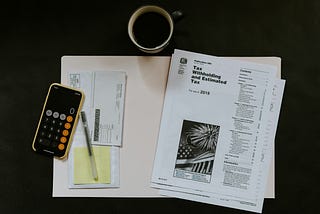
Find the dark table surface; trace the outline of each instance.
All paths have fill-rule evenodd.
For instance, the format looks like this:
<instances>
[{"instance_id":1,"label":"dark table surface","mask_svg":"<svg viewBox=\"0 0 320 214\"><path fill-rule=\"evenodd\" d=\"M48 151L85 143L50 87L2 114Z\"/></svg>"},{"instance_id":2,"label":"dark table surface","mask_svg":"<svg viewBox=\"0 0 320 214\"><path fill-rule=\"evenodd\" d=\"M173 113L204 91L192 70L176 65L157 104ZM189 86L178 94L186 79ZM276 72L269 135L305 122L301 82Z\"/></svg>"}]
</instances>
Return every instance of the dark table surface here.
<instances>
[{"instance_id":1,"label":"dark table surface","mask_svg":"<svg viewBox=\"0 0 320 214\"><path fill-rule=\"evenodd\" d=\"M127 34L127 24L130 14L141 5L150 3L160 5L171 11L181 9L186 16L176 25L174 37L170 45L158 55L170 56L175 48L219 56L277 56L282 58L282 77L287 80L276 139L276 199L265 199L263 213L316 213L319 208L317 199L320 194L318 173L320 168L319 154L320 150L319 134L320 108L320 65L319 61L320 41L320 1L314 0L223 1L209 0L188 1L184 0L148 1L88 1L84 2L74 1L9 1L0 5L0 110L1 114L0 125L0 213L100 213L122 213L126 212L145 213L247 213L243 211L177 199L52 198L52 159L35 155L31 149L31 143L47 89L50 83L60 81L60 58L65 55L145 55L137 50L130 41Z\"/></svg>"}]
</instances>

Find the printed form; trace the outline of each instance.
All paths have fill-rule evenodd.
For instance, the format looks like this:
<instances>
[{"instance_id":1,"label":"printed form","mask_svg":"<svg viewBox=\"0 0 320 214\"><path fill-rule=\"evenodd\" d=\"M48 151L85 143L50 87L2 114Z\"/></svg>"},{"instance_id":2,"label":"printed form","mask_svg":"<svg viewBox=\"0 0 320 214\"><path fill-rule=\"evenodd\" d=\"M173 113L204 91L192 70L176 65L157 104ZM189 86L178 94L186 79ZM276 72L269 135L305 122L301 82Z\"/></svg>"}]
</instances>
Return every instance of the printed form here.
<instances>
[{"instance_id":1,"label":"printed form","mask_svg":"<svg viewBox=\"0 0 320 214\"><path fill-rule=\"evenodd\" d=\"M257 212L261 212L263 203L268 171L271 159L277 120L279 114L284 85L284 81L276 78L277 68L272 66L211 56L176 50L172 58L162 116L151 186L160 189L160 193L166 195Z\"/></svg>"},{"instance_id":2,"label":"printed form","mask_svg":"<svg viewBox=\"0 0 320 214\"><path fill-rule=\"evenodd\" d=\"M122 143L123 118L126 77L126 73L118 71L79 71L75 72L69 72L67 80L69 86L82 90L85 95L85 99L82 110L86 112L87 116L91 142L93 145L93 151L98 173L98 180L94 180L91 175L91 171L84 130L82 123L78 123L73 139L73 143L70 152L68 161L69 171L69 188L112 188L119 187L120 183L120 147Z\"/></svg>"}]
</instances>

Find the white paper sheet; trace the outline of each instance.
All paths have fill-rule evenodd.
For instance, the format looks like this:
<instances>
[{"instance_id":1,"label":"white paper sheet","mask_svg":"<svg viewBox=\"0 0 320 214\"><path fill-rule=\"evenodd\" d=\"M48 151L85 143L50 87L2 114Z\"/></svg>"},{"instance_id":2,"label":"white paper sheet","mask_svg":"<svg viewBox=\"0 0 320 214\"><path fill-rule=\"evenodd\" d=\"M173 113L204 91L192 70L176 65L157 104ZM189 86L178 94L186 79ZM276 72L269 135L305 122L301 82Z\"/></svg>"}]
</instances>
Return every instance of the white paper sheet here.
<instances>
[{"instance_id":1,"label":"white paper sheet","mask_svg":"<svg viewBox=\"0 0 320 214\"><path fill-rule=\"evenodd\" d=\"M84 71L101 71L105 70L122 71L126 71L127 77L123 131L123 146L120 152L120 188L108 189L68 189L68 177L69 173L67 161L63 161L54 159L53 186L53 197L161 197L157 190L150 187L150 180L155 148L159 127L163 101L165 86L170 59L169 57L146 57L124 56L68 56L62 58L61 77L61 82L67 84L67 72Z\"/></svg>"},{"instance_id":2,"label":"white paper sheet","mask_svg":"<svg viewBox=\"0 0 320 214\"><path fill-rule=\"evenodd\" d=\"M256 158L250 157L255 154L255 150L262 148L253 145L258 135L258 126L260 122L259 114L261 109L265 109L263 100L265 96L265 90L271 91L271 86L267 82L276 77L276 68L268 66L229 60L203 55L197 55L187 52L179 52L171 62L171 71L169 75L156 155L152 182L169 185L173 185L177 183L183 187L213 192L220 188L231 193L242 191L248 192L253 191L252 186L241 183L244 187L229 188L222 184L226 178L223 172L224 162L235 162L244 169L254 170L253 162ZM183 145L192 147L192 157L181 158L177 154ZM205 173L197 163L201 159L207 160ZM190 163L198 169L190 169L190 164L180 164L179 161L186 159L196 163ZM180 59L186 59L189 63L183 63ZM206 130L214 135L208 136ZM200 143L199 147L191 142ZM200 141L202 132L204 141ZM188 136L191 139L183 139ZM235 141L239 143L230 143Z\"/></svg>"},{"instance_id":3,"label":"white paper sheet","mask_svg":"<svg viewBox=\"0 0 320 214\"><path fill-rule=\"evenodd\" d=\"M209 192L213 199L217 196L218 200L204 200L208 203L217 204L259 212L261 211L267 175L272 152L269 148L273 146L274 138L263 144L263 140L266 136L264 125L268 117L269 100L271 100L271 93L276 74L276 68L268 66L236 61L176 50L172 58L169 76L154 168L152 180L153 187L204 195L203 192ZM161 193L171 196L177 196L183 194L178 192L165 192ZM182 198L193 200L196 196L184 194ZM263 166L259 164L263 152L266 161ZM234 202L232 203L220 203L225 200Z\"/></svg>"}]
</instances>

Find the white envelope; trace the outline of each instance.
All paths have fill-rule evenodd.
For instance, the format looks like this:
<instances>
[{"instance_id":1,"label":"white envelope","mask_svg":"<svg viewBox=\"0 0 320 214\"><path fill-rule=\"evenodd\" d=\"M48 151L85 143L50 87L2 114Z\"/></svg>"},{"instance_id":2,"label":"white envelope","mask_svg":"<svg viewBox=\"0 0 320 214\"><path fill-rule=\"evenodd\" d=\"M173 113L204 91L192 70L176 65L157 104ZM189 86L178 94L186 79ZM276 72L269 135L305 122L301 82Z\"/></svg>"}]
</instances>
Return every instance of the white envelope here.
<instances>
[{"instance_id":1,"label":"white envelope","mask_svg":"<svg viewBox=\"0 0 320 214\"><path fill-rule=\"evenodd\" d=\"M92 140L92 144L101 145L121 146L122 140L123 114L126 76L125 72L117 71L76 71L67 73L68 83L71 87L78 88L83 91L85 95L85 99L82 110L86 111L91 138Z\"/></svg>"}]
</instances>

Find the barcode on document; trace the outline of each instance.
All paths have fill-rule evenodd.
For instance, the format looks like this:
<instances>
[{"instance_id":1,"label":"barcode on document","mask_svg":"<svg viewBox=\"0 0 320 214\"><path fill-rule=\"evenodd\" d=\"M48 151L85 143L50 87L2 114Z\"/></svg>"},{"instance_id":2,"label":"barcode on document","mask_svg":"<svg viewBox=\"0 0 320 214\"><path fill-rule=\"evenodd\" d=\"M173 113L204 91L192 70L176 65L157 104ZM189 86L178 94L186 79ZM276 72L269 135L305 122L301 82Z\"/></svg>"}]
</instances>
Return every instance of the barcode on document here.
<instances>
[{"instance_id":1,"label":"barcode on document","mask_svg":"<svg viewBox=\"0 0 320 214\"><path fill-rule=\"evenodd\" d=\"M94 128L94 141L99 141L99 132L100 116L100 109L95 109L95 113Z\"/></svg>"}]
</instances>

